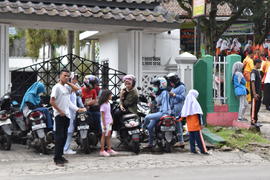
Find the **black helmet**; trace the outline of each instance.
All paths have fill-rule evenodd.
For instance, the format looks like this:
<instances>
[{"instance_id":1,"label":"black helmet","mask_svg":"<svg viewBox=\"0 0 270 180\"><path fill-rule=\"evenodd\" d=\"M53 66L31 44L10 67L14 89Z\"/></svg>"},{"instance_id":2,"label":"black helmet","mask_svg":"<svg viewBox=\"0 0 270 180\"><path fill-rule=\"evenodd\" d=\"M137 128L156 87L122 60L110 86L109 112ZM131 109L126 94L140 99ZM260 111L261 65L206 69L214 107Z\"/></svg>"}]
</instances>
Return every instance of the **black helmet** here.
<instances>
[{"instance_id":1,"label":"black helmet","mask_svg":"<svg viewBox=\"0 0 270 180\"><path fill-rule=\"evenodd\" d=\"M168 80L170 83L174 83L176 85L180 83L180 79L178 75L174 73L171 73L166 76Z\"/></svg>"}]
</instances>

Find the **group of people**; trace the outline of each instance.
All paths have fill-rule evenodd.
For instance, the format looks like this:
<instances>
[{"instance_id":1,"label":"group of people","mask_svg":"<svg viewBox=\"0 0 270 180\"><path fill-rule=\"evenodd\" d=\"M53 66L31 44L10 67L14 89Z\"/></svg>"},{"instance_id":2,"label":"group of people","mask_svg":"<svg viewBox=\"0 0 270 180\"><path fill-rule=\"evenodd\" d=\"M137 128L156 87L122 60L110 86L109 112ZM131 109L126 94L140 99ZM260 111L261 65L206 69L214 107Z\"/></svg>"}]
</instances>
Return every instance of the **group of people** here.
<instances>
[{"instance_id":1,"label":"group of people","mask_svg":"<svg viewBox=\"0 0 270 180\"><path fill-rule=\"evenodd\" d=\"M265 106L267 110L270 110L270 55L266 59L262 58L268 55L260 56L255 52L251 49L249 49L246 57L243 62L236 62L233 66L232 76L236 96L238 96L240 101L238 121L248 121L244 116L245 112L248 106L248 103L251 104L251 125L262 126L258 122L258 113L260 109L262 101Z\"/></svg>"},{"instance_id":2,"label":"group of people","mask_svg":"<svg viewBox=\"0 0 270 180\"><path fill-rule=\"evenodd\" d=\"M217 41L216 46L216 56L224 56L232 54L236 54L241 55L244 57L245 57L248 55L248 51L251 50L255 52L258 52L258 56L269 56L270 54L270 41L269 39L265 39L265 41L260 45L254 45L252 41L253 40L248 40L246 44L241 44L237 38L234 38L232 41L232 38L223 39L221 38Z\"/></svg>"},{"instance_id":3,"label":"group of people","mask_svg":"<svg viewBox=\"0 0 270 180\"><path fill-rule=\"evenodd\" d=\"M123 115L131 113L137 114L137 105L139 97L136 86L136 78L132 75L127 75L123 77L123 86L120 92L120 106L112 116L110 102L112 98L112 91L99 88L99 80L96 76L92 75L85 76L83 88L78 83L78 75L73 72L62 70L59 75L59 81L52 89L50 99L50 103L53 108L53 119L47 109L41 105L40 95L45 92L45 87L43 83L39 82L34 83L27 91L24 96L21 106L21 110L24 114L26 118L31 110L37 109L43 112L47 120L47 127L53 129L55 136L55 148L54 161L56 165L62 166L68 162L63 156L63 154L75 154L76 152L71 149L72 136L75 128L76 113L88 112L101 134L100 145L101 146L100 153L101 156L110 156L118 153L111 148L111 135L113 130L118 132ZM186 119L188 128L190 135L191 152L196 154L195 143L197 143L202 154L207 154L207 152L203 138L200 132L203 126L202 116L203 114L201 107L196 99L199 95L196 90L191 90L186 97L186 90L185 86L177 75L172 73L164 77L157 78L152 81L153 89L153 94L157 103L157 112L147 115L141 128L149 132L149 142L147 147L153 147L154 127L163 115L172 115L178 118L177 125L178 146L184 148L183 132L182 125L182 120ZM105 144L107 148L105 151Z\"/></svg>"}]
</instances>

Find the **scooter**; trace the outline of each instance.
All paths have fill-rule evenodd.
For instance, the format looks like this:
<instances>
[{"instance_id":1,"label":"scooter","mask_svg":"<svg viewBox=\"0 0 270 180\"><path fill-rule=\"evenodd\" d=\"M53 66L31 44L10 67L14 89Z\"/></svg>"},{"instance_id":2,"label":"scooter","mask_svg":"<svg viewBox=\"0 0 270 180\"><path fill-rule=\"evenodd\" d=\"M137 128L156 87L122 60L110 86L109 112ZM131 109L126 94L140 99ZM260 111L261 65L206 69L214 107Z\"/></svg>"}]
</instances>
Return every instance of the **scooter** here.
<instances>
[{"instance_id":1,"label":"scooter","mask_svg":"<svg viewBox=\"0 0 270 180\"><path fill-rule=\"evenodd\" d=\"M33 147L34 148L39 152L44 154L48 154L48 150L47 145L53 143L53 133L52 131L47 129L47 126L45 120L46 117L45 116L42 112L37 110L33 110L28 114L27 119L28 119L31 131L28 133L27 138L27 143L29 147Z\"/></svg>"},{"instance_id":2,"label":"scooter","mask_svg":"<svg viewBox=\"0 0 270 180\"><path fill-rule=\"evenodd\" d=\"M77 113L76 118L76 126L77 134L75 139L76 143L80 146L82 150L85 154L89 154L91 151L91 147L96 146L98 143L98 138L99 140L97 129L91 122L91 117L86 113L88 112L84 112L80 113Z\"/></svg>"},{"instance_id":3,"label":"scooter","mask_svg":"<svg viewBox=\"0 0 270 180\"><path fill-rule=\"evenodd\" d=\"M156 138L156 143L161 150L169 153L172 151L172 147L177 141L176 122L176 120L174 116L167 115L162 117L161 117L155 128L155 133L156 135L155 140Z\"/></svg>"},{"instance_id":4,"label":"scooter","mask_svg":"<svg viewBox=\"0 0 270 180\"><path fill-rule=\"evenodd\" d=\"M1 110L0 113L0 148L4 150L10 150L11 148L11 143L12 145L11 138L12 132L11 127L12 123L10 119L9 118L8 112L5 110Z\"/></svg>"}]
</instances>

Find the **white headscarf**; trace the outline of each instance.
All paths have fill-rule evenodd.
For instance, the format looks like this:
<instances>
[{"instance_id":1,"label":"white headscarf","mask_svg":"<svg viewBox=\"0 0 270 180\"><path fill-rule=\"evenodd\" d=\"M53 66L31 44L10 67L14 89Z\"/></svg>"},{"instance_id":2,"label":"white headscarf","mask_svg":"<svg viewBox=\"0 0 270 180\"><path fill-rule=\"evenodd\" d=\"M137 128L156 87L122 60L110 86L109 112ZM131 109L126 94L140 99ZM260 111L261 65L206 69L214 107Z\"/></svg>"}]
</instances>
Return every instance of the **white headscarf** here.
<instances>
[{"instance_id":1,"label":"white headscarf","mask_svg":"<svg viewBox=\"0 0 270 180\"><path fill-rule=\"evenodd\" d=\"M270 83L270 66L267 71L266 77L264 83L267 84L265 83Z\"/></svg>"},{"instance_id":2,"label":"white headscarf","mask_svg":"<svg viewBox=\"0 0 270 180\"><path fill-rule=\"evenodd\" d=\"M228 49L229 47L228 48L228 43L225 39L224 41L223 39L220 51L222 52L223 51Z\"/></svg>"},{"instance_id":3,"label":"white headscarf","mask_svg":"<svg viewBox=\"0 0 270 180\"><path fill-rule=\"evenodd\" d=\"M252 41L250 40L248 40L248 42L245 47L244 50L245 51L249 49L252 45Z\"/></svg>"},{"instance_id":4,"label":"white headscarf","mask_svg":"<svg viewBox=\"0 0 270 180\"><path fill-rule=\"evenodd\" d=\"M232 78L235 74L238 78L238 83L240 83L242 78L244 77L242 73L243 65L243 63L239 62L237 62L233 64L232 73Z\"/></svg>"},{"instance_id":5,"label":"white headscarf","mask_svg":"<svg viewBox=\"0 0 270 180\"><path fill-rule=\"evenodd\" d=\"M216 47L216 48L220 48L222 44L223 39L220 38L217 42Z\"/></svg>"},{"instance_id":6,"label":"white headscarf","mask_svg":"<svg viewBox=\"0 0 270 180\"><path fill-rule=\"evenodd\" d=\"M186 117L191 115L200 114L202 115L203 113L200 105L197 100L197 98L199 94L197 90L191 89L186 97L181 113L181 117Z\"/></svg>"},{"instance_id":7,"label":"white headscarf","mask_svg":"<svg viewBox=\"0 0 270 180\"><path fill-rule=\"evenodd\" d=\"M238 51L240 51L241 45L241 43L237 40L239 39L235 38L234 39L231 46L231 50Z\"/></svg>"}]
</instances>

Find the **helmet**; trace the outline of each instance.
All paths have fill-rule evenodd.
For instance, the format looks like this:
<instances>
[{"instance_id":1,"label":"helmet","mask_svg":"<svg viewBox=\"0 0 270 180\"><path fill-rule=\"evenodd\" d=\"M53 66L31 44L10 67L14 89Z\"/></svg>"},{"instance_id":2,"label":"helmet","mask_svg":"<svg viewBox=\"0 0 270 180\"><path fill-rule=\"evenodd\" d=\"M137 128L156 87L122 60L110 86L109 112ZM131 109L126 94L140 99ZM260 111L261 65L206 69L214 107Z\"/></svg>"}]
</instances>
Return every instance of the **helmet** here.
<instances>
[{"instance_id":1,"label":"helmet","mask_svg":"<svg viewBox=\"0 0 270 180\"><path fill-rule=\"evenodd\" d=\"M85 86L90 87L91 85L93 89L94 85L98 85L99 83L99 78L95 77L97 76L91 75L86 75L83 82L84 82Z\"/></svg>"},{"instance_id":2,"label":"helmet","mask_svg":"<svg viewBox=\"0 0 270 180\"><path fill-rule=\"evenodd\" d=\"M134 75L129 74L129 75L124 76L123 78L123 82L129 81L132 82L132 86L134 87L136 83L136 79Z\"/></svg>"},{"instance_id":3,"label":"helmet","mask_svg":"<svg viewBox=\"0 0 270 180\"><path fill-rule=\"evenodd\" d=\"M167 80L166 79L162 77L158 77L158 78L153 79L151 82L152 85L156 86L160 89L163 90L167 88Z\"/></svg>"},{"instance_id":4,"label":"helmet","mask_svg":"<svg viewBox=\"0 0 270 180\"><path fill-rule=\"evenodd\" d=\"M174 73L169 73L166 77L170 83L174 83L175 85L179 83L180 81L180 79L178 75Z\"/></svg>"}]
</instances>

